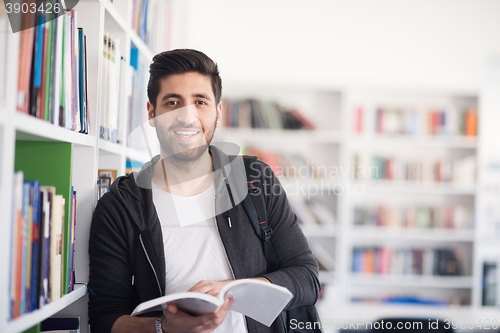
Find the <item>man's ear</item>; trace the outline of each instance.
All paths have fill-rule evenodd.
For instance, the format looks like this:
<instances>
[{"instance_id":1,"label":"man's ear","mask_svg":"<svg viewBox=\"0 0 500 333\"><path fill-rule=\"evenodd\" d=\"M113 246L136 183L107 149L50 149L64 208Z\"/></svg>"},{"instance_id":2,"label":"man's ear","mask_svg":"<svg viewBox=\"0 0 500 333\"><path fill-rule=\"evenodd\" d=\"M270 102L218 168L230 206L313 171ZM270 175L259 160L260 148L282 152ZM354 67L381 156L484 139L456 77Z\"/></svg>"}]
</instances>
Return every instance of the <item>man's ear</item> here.
<instances>
[{"instance_id":1,"label":"man's ear","mask_svg":"<svg viewBox=\"0 0 500 333\"><path fill-rule=\"evenodd\" d=\"M151 101L147 101L148 117L150 126L153 127L155 127L154 121L155 111L153 105L149 102Z\"/></svg>"},{"instance_id":2,"label":"man's ear","mask_svg":"<svg viewBox=\"0 0 500 333\"><path fill-rule=\"evenodd\" d=\"M219 103L217 107L217 118L216 127L219 127L221 125L222 119L222 102L219 102Z\"/></svg>"}]
</instances>

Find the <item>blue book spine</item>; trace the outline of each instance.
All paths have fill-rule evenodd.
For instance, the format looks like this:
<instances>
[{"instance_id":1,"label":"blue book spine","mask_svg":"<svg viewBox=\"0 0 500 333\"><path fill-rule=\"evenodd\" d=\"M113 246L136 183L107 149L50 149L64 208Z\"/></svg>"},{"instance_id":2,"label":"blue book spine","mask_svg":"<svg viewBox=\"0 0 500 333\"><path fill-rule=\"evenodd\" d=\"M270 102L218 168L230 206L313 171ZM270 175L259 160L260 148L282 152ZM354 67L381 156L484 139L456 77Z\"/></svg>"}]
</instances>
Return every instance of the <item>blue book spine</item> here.
<instances>
[{"instance_id":1,"label":"blue book spine","mask_svg":"<svg viewBox=\"0 0 500 333\"><path fill-rule=\"evenodd\" d=\"M353 273L360 273L361 271L361 260L362 250L360 249L354 249L353 254L353 265L352 269Z\"/></svg>"},{"instance_id":2,"label":"blue book spine","mask_svg":"<svg viewBox=\"0 0 500 333\"><path fill-rule=\"evenodd\" d=\"M32 191L33 222L32 229L32 259L31 266L32 264L31 291L31 311L35 310L37 307L39 271L39 237L40 215L40 188L39 190L40 185L39 181L31 181Z\"/></svg>"},{"instance_id":3,"label":"blue book spine","mask_svg":"<svg viewBox=\"0 0 500 333\"><path fill-rule=\"evenodd\" d=\"M42 284L43 288L42 296L43 302L44 305L50 301L49 282L48 280L50 275L50 230L51 210L52 194L49 192L47 192L47 197L44 204L46 206L44 226L43 235L43 251L42 255L43 257L42 262L43 270L42 274L43 282Z\"/></svg>"},{"instance_id":4,"label":"blue book spine","mask_svg":"<svg viewBox=\"0 0 500 333\"><path fill-rule=\"evenodd\" d=\"M37 26L37 37L38 39L36 45L37 43L37 49L35 50L36 54L35 73L35 87L38 88L41 86L41 77L42 65L43 43L43 34L45 25L44 20L44 16L43 14L39 14L39 18L40 22L43 22L41 24Z\"/></svg>"}]
</instances>

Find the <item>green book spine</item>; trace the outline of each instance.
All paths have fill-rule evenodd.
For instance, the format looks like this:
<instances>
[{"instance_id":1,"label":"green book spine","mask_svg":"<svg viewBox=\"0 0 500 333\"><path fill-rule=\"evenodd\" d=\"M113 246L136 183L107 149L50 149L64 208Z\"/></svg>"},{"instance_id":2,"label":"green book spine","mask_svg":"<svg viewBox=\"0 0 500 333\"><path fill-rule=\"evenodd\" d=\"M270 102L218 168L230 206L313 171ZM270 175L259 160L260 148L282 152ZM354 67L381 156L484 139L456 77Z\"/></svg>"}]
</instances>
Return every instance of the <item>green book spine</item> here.
<instances>
[{"instance_id":1,"label":"green book spine","mask_svg":"<svg viewBox=\"0 0 500 333\"><path fill-rule=\"evenodd\" d=\"M51 121L51 115L52 111L50 108L52 96L52 89L53 91L52 82L53 51L54 35L54 28L55 20L50 20L49 25L48 42L46 46L47 48L47 56L45 60L45 78L44 101L44 121ZM49 19L53 18L49 16Z\"/></svg>"},{"instance_id":2,"label":"green book spine","mask_svg":"<svg viewBox=\"0 0 500 333\"><path fill-rule=\"evenodd\" d=\"M61 57L62 59L61 64L62 68L60 74L61 75L60 82L60 97L59 106L60 110L59 115L59 119L54 120L61 126L65 127L64 117L65 107L65 82L64 77L65 65L64 67L65 61L65 45L66 31L65 26L66 26L65 22L67 15L63 15L62 26L58 28L63 29L62 45L59 47L62 47Z\"/></svg>"},{"instance_id":3,"label":"green book spine","mask_svg":"<svg viewBox=\"0 0 500 333\"><path fill-rule=\"evenodd\" d=\"M41 324L39 323L34 326L24 331L23 333L40 333L41 331Z\"/></svg>"}]
</instances>

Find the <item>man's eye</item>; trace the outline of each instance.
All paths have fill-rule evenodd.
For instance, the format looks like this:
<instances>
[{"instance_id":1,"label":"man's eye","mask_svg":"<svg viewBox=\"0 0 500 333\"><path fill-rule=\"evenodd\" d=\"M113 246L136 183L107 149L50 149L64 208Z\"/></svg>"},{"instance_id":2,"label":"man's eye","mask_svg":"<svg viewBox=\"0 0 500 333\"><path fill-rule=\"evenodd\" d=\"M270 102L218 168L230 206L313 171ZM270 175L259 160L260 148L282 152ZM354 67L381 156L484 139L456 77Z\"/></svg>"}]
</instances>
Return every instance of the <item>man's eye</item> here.
<instances>
[{"instance_id":1,"label":"man's eye","mask_svg":"<svg viewBox=\"0 0 500 333\"><path fill-rule=\"evenodd\" d=\"M171 101L167 102L167 105L174 106L177 104L177 101Z\"/></svg>"},{"instance_id":2,"label":"man's eye","mask_svg":"<svg viewBox=\"0 0 500 333\"><path fill-rule=\"evenodd\" d=\"M196 103L200 105L205 105L208 104L204 101L197 101Z\"/></svg>"}]
</instances>

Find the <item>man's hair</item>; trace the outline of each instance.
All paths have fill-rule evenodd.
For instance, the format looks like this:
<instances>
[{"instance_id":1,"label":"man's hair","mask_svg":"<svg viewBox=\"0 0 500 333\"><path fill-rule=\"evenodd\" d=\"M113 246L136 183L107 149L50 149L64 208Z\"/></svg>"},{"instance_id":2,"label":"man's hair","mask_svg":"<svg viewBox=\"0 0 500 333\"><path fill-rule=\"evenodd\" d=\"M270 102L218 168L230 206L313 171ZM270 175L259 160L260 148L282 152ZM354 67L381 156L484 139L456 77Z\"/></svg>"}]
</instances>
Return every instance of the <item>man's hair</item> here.
<instances>
[{"instance_id":1,"label":"man's hair","mask_svg":"<svg viewBox=\"0 0 500 333\"><path fill-rule=\"evenodd\" d=\"M192 49L176 49L162 52L155 55L150 66L150 76L147 88L147 92L150 103L156 108L156 102L161 86L161 79L171 75L195 72L204 75L209 76L211 80L213 92L215 97L216 105L218 105L221 99L222 84L217 64L202 52Z\"/></svg>"}]
</instances>

